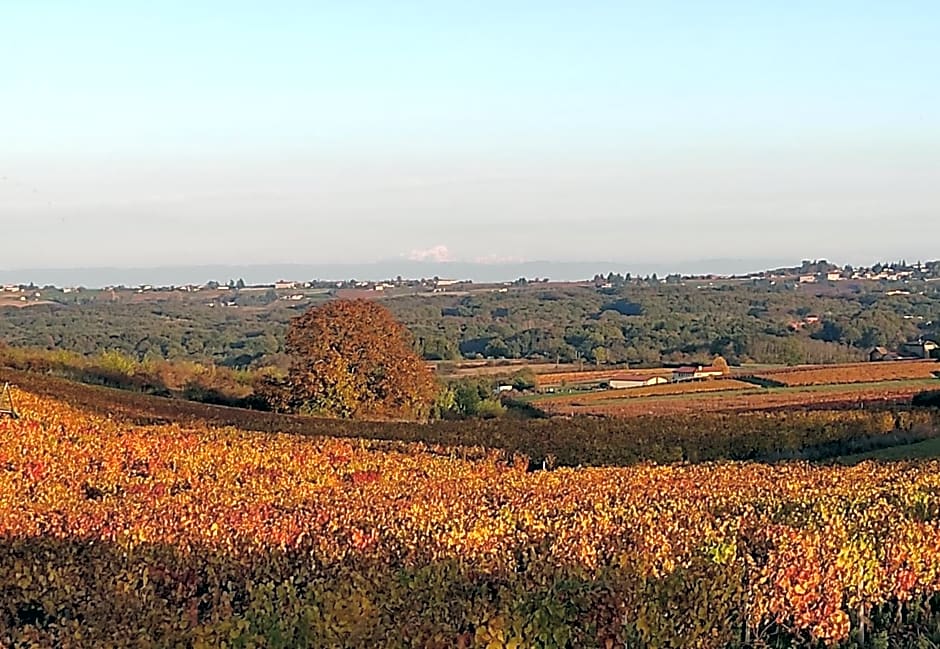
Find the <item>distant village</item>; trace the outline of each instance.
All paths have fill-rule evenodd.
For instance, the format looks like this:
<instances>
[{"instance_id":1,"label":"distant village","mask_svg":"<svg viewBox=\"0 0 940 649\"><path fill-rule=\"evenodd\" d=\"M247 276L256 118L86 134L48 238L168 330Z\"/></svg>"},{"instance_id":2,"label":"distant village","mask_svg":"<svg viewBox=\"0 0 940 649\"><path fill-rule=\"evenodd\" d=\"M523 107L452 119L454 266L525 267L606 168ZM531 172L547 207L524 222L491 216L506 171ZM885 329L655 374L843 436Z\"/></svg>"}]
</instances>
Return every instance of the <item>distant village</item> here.
<instances>
[{"instance_id":1,"label":"distant village","mask_svg":"<svg viewBox=\"0 0 940 649\"><path fill-rule=\"evenodd\" d=\"M810 284L822 282L838 282L850 280L864 280L884 282L928 281L940 279L940 262L936 261L909 264L905 261L896 262L891 264L879 264L865 268L854 268L848 265L841 267L822 261L804 261L800 269L783 269L751 275L748 277L761 277L772 280L796 280L802 284ZM795 275L794 270L799 271Z\"/></svg>"},{"instance_id":2,"label":"distant village","mask_svg":"<svg viewBox=\"0 0 940 649\"><path fill-rule=\"evenodd\" d=\"M689 275L673 274L660 278L655 275L639 278L629 274L623 275L611 273L607 275L596 275L593 281L598 287L611 288L630 283L653 281L663 283L697 283L750 282L760 286L786 286L797 289L800 285L815 285L845 282L873 282L895 284L940 281L940 261L918 262L910 264L905 261L875 264L869 267L838 266L825 260L804 260L800 266L766 270L740 275L703 274Z\"/></svg>"},{"instance_id":3,"label":"distant village","mask_svg":"<svg viewBox=\"0 0 940 649\"><path fill-rule=\"evenodd\" d=\"M85 292L130 293L140 294L177 292L191 293L229 291L250 292L276 292L277 298L298 301L315 294L329 294L341 297L366 297L370 294L450 293L471 289L501 290L550 283L548 278L525 278L497 283L476 283L468 279L427 278L407 279L400 277L378 281L344 280L279 280L273 283L247 284L241 279L230 279L225 283L210 281L203 284L126 286L122 285L107 286L102 289L90 289L79 286L61 288L51 285L40 287L33 284L9 284L0 286L0 297L25 302L46 297L51 292L66 295ZM590 281L552 282L553 285L593 285L601 290L643 283L674 283L705 284L729 282L751 282L757 285L787 285L794 286L846 282L873 282L904 285L910 283L940 281L940 261L879 263L869 267L838 266L824 260L805 261L799 266L760 271L743 275L697 274L675 274L659 277L655 274L643 276L614 273L596 276ZM887 294L910 294L900 286Z\"/></svg>"},{"instance_id":4,"label":"distant village","mask_svg":"<svg viewBox=\"0 0 940 649\"><path fill-rule=\"evenodd\" d=\"M0 306L26 306L42 304L69 304L102 297L114 299L158 300L185 295L197 299L203 295L205 305L212 307L230 307L267 305L275 301L299 302L332 297L350 299L362 298L369 299L416 295L434 295L447 292L452 295L467 294L471 292L507 292L511 287L548 283L547 278L521 279L512 282L490 283L475 283L470 280L439 278L406 279L398 278L379 281L346 280L340 281L314 280L310 281L280 280L272 283L248 284L241 280L230 280L226 283L211 281L201 284L168 285L108 286L101 288L42 286L31 284L9 284L0 286Z\"/></svg>"},{"instance_id":5,"label":"distant village","mask_svg":"<svg viewBox=\"0 0 940 649\"><path fill-rule=\"evenodd\" d=\"M498 283L476 283L470 280L437 277L416 279L397 278L378 281L348 280L299 280L283 279L272 283L248 284L243 279L230 279L226 282L210 281L203 284L116 286L93 289L80 286L66 287L6 284L0 287L0 306L29 306L47 304L76 304L104 298L114 301L138 301L176 299L185 295L210 307L229 308L265 306L277 302L295 303L299 307L321 299L376 299L409 296L432 296L445 293L451 296L498 292L542 286L592 286L598 290L614 290L633 285L667 284L690 285L705 289L747 284L772 290L812 287L816 290L853 290L864 284L871 288L881 286L886 295L910 295L913 290L922 294L925 282L940 281L940 261L879 263L869 267L838 266L823 260L806 260L799 266L761 271L742 275L668 275L664 277L611 273L596 276L591 280L567 282L552 282L547 278L524 278ZM819 316L810 314L801 320L787 323L792 330L819 323ZM883 360L906 357L903 351L873 350L873 356L881 355Z\"/></svg>"}]
</instances>

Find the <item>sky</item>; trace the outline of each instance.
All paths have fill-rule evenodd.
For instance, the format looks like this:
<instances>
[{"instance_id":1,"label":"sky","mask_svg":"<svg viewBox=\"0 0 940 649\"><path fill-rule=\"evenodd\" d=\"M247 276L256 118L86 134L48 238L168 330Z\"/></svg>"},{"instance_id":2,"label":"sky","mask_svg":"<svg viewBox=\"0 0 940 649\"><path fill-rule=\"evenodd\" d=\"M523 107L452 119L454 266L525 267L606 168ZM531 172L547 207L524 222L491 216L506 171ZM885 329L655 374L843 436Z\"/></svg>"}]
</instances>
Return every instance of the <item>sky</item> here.
<instances>
[{"instance_id":1,"label":"sky","mask_svg":"<svg viewBox=\"0 0 940 649\"><path fill-rule=\"evenodd\" d=\"M673 262L717 258L824 258L849 263L940 257L940 82L940 4L934 0L886 2L804 1L781 2L433 1L134 1L0 0L0 269L197 264L344 263L397 259L499 263L527 260Z\"/></svg>"}]
</instances>

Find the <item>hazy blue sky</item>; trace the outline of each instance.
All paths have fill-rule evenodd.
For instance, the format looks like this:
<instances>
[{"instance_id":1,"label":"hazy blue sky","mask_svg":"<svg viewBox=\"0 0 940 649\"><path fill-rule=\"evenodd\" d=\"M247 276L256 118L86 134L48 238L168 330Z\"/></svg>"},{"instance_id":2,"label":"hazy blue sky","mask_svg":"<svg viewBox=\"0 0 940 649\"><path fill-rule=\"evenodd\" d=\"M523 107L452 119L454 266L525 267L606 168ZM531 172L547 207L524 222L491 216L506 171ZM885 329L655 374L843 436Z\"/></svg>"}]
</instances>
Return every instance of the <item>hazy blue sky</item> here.
<instances>
[{"instance_id":1,"label":"hazy blue sky","mask_svg":"<svg viewBox=\"0 0 940 649\"><path fill-rule=\"evenodd\" d=\"M811 1L771 2L374 1L286 2L0 0L0 267L366 261L380 258L682 260L718 257L821 257L855 263L886 257L940 258L940 4L936 0L884 2Z\"/></svg>"}]
</instances>

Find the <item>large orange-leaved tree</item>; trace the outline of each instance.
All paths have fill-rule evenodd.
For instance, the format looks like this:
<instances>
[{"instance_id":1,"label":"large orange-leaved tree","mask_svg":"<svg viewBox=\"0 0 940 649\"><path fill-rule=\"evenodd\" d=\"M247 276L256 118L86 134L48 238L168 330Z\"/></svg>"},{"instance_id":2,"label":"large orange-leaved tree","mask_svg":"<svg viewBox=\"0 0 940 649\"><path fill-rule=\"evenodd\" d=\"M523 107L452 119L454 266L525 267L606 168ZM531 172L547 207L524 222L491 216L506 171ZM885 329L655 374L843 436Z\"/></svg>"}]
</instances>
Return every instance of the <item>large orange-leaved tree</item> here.
<instances>
[{"instance_id":1,"label":"large orange-leaved tree","mask_svg":"<svg viewBox=\"0 0 940 649\"><path fill-rule=\"evenodd\" d=\"M421 419L427 417L438 388L432 373L416 352L410 332L394 318L388 310L375 302L364 300L336 300L312 308L291 322L287 336L287 351L291 359L289 378L293 406L301 412L343 418Z\"/></svg>"}]
</instances>

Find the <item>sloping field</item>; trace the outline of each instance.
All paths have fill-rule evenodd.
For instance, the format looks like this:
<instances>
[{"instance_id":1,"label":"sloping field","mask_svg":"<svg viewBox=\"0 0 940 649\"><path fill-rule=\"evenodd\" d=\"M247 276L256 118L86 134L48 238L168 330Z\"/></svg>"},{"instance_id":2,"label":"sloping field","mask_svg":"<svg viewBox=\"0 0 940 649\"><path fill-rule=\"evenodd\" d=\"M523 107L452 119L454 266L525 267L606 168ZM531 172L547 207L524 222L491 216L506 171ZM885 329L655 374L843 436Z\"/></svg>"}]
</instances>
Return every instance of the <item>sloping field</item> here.
<instances>
[{"instance_id":1,"label":"sloping field","mask_svg":"<svg viewBox=\"0 0 940 649\"><path fill-rule=\"evenodd\" d=\"M641 399L627 396L606 400L594 395L574 395L536 403L544 411L554 415L598 415L622 417L700 412L706 409L711 412L734 412L786 408L858 408L870 405L883 405L909 402L914 395L932 387L932 379L907 381L889 381L863 384L845 385L804 386L789 388L721 391L702 391L671 395L651 396Z\"/></svg>"},{"instance_id":2,"label":"sloping field","mask_svg":"<svg viewBox=\"0 0 940 649\"><path fill-rule=\"evenodd\" d=\"M801 367L772 370L754 374L755 378L766 379L789 386L803 386L833 384L840 384L936 378L940 373L940 362L933 360L875 362L833 365Z\"/></svg>"},{"instance_id":3,"label":"sloping field","mask_svg":"<svg viewBox=\"0 0 940 649\"><path fill-rule=\"evenodd\" d=\"M475 362L463 362L455 365L451 363L436 363L432 364L440 376L447 377L497 376L514 374L522 370L530 370L541 377L551 373L570 372L573 366L564 364L558 365L554 363L531 363L524 361L513 360L492 362L483 361Z\"/></svg>"},{"instance_id":4,"label":"sloping field","mask_svg":"<svg viewBox=\"0 0 940 649\"><path fill-rule=\"evenodd\" d=\"M0 647L419 647L424 649L514 647L695 647L706 649L740 646L740 638L760 638L762 646L815 647L845 641L862 625L899 647L937 625L940 564L940 463L862 465L853 467L722 463L530 472L492 457L469 461L420 452L381 451L346 440L167 425L136 426L89 414L52 399L17 393L23 419L0 421Z\"/></svg>"},{"instance_id":5,"label":"sloping field","mask_svg":"<svg viewBox=\"0 0 940 649\"><path fill-rule=\"evenodd\" d=\"M761 388L751 383L730 378L702 381L691 381L613 390L598 390L581 394L549 396L539 398L534 402L541 406L547 403L577 401L582 403L616 401L632 398L671 395L694 394L709 392L736 391L761 391Z\"/></svg>"},{"instance_id":6,"label":"sloping field","mask_svg":"<svg viewBox=\"0 0 940 649\"><path fill-rule=\"evenodd\" d=\"M597 383L604 381L618 374L626 373L653 376L671 376L671 370L662 368L654 368L650 369L613 369L555 372L540 374L538 378L540 386L557 386L562 384Z\"/></svg>"}]
</instances>

